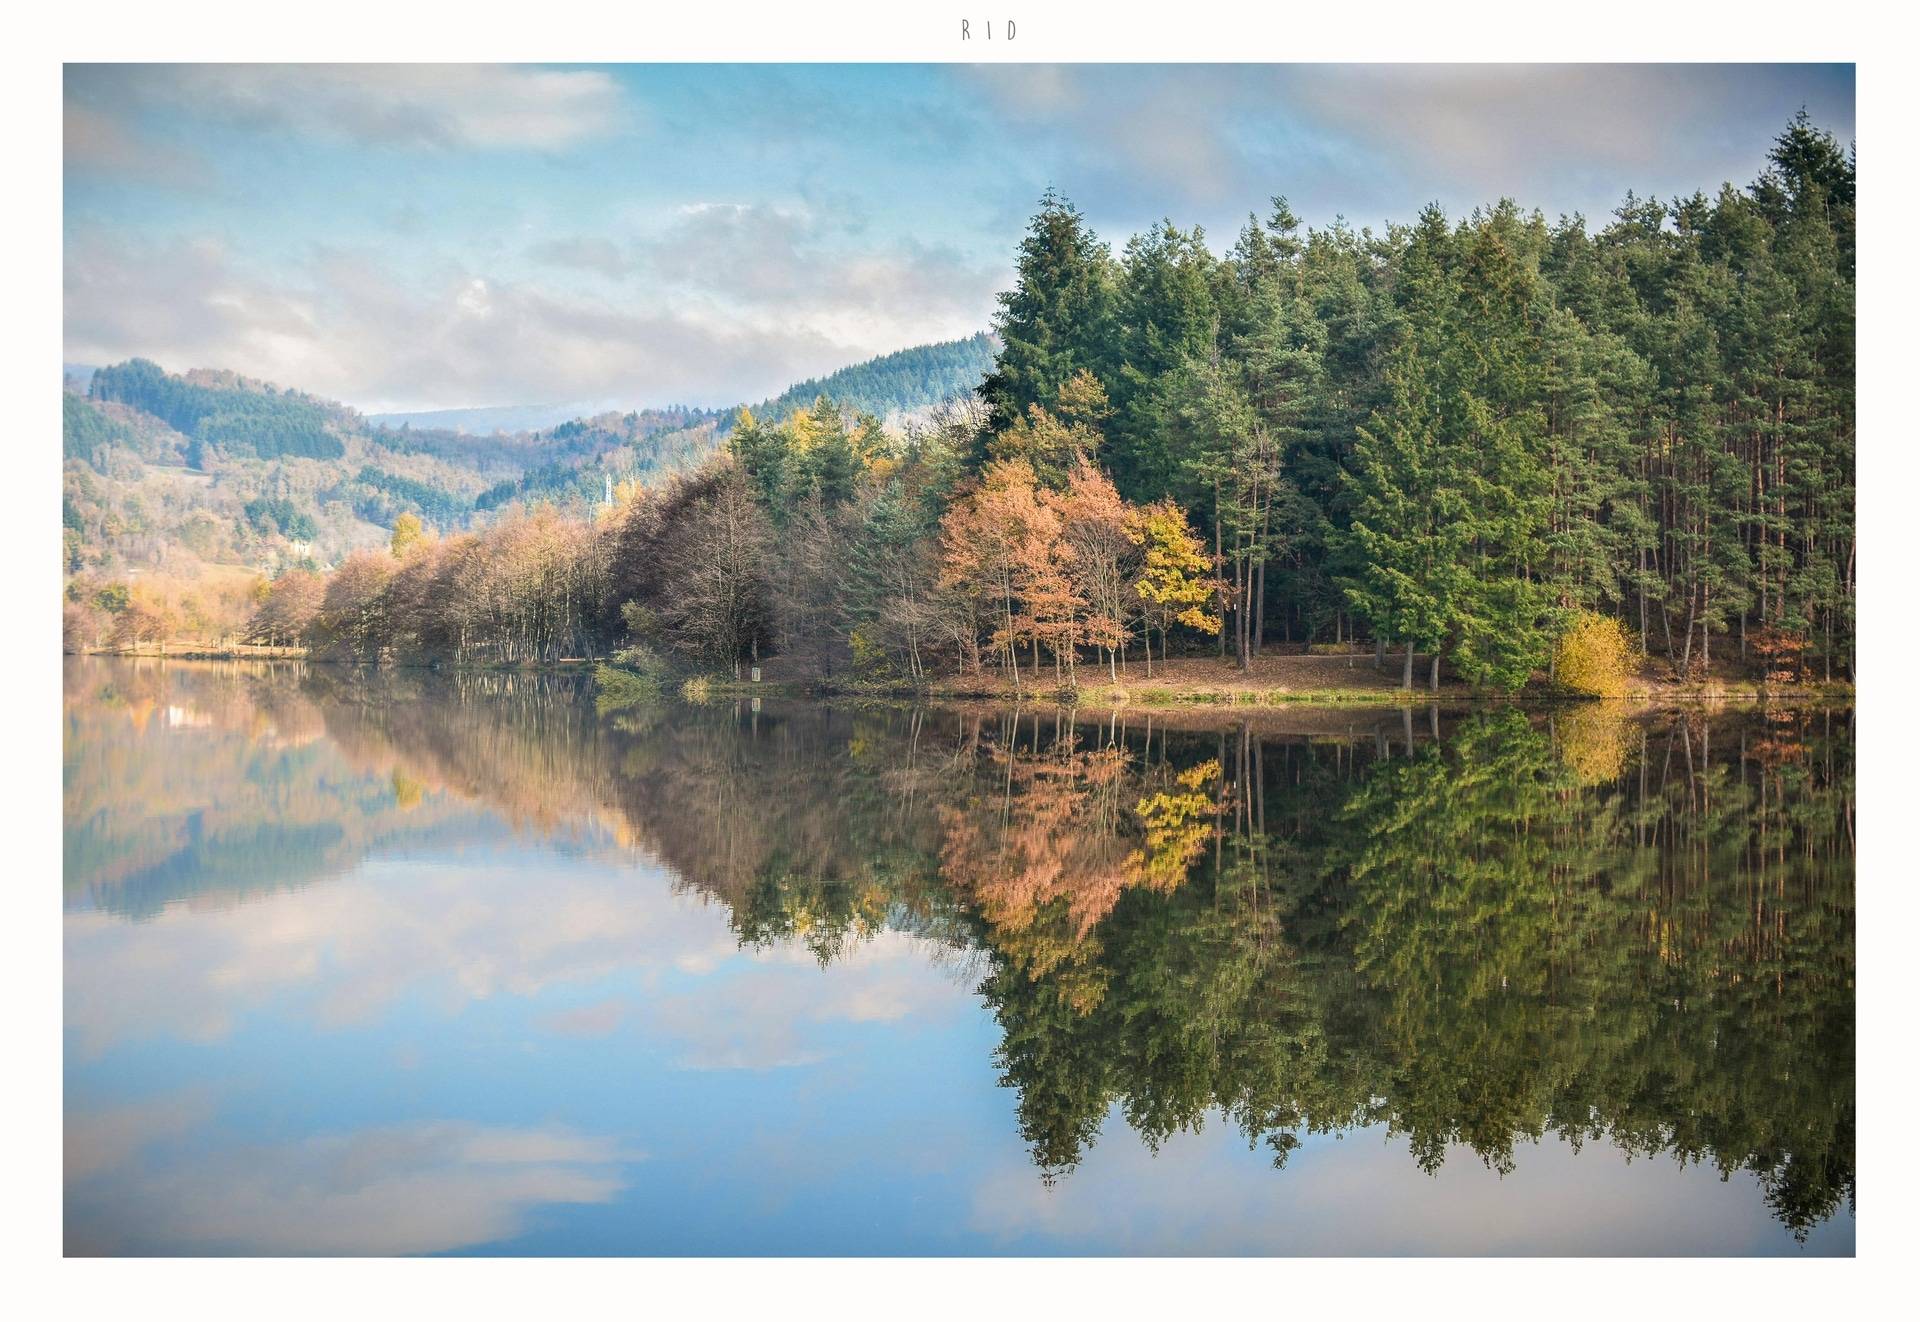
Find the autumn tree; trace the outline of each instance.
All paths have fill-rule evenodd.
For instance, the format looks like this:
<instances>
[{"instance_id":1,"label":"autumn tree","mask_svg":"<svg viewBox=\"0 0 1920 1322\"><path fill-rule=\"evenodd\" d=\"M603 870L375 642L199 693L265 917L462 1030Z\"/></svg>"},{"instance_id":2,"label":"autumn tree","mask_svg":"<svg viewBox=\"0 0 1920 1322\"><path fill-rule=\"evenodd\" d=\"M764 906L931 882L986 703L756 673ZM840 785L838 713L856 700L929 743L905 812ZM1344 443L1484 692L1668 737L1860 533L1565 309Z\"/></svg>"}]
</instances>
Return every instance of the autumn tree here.
<instances>
[{"instance_id":1,"label":"autumn tree","mask_svg":"<svg viewBox=\"0 0 1920 1322\"><path fill-rule=\"evenodd\" d=\"M390 540L390 550L396 559L403 559L420 544L426 534L420 518L412 512L403 512L394 520Z\"/></svg>"},{"instance_id":2,"label":"autumn tree","mask_svg":"<svg viewBox=\"0 0 1920 1322\"><path fill-rule=\"evenodd\" d=\"M1023 642L1032 644L1036 675L1041 635L1058 644L1060 616L1071 607L1058 566L1059 519L1042 500L1033 468L1024 459L989 462L976 487L952 505L941 523L941 584L961 592L979 604L981 617L989 626L989 645L1019 688L1021 679L1018 649Z\"/></svg>"},{"instance_id":3,"label":"autumn tree","mask_svg":"<svg viewBox=\"0 0 1920 1322\"><path fill-rule=\"evenodd\" d=\"M771 585L775 547L773 533L746 472L736 464L726 464L682 484L652 515L643 531L641 552L654 562L642 574L643 591L631 598L646 607L658 623L659 641L689 659L725 667L738 679L742 661L758 661L761 649L775 641L776 615Z\"/></svg>"},{"instance_id":4,"label":"autumn tree","mask_svg":"<svg viewBox=\"0 0 1920 1322\"><path fill-rule=\"evenodd\" d=\"M1151 632L1156 629L1161 633L1163 661L1168 653L1168 632L1177 623L1206 634L1218 634L1222 627L1221 617L1206 608L1218 600L1218 585L1211 573L1212 564L1179 506L1168 499L1146 507L1130 509L1127 526L1128 537L1141 551L1140 572L1131 586L1140 603L1146 639L1147 674L1152 675Z\"/></svg>"},{"instance_id":5,"label":"autumn tree","mask_svg":"<svg viewBox=\"0 0 1920 1322\"><path fill-rule=\"evenodd\" d=\"M1138 614L1139 599L1133 587L1140 560L1139 544L1132 535L1132 510L1120 497L1108 475L1082 457L1069 476L1065 493L1048 497L1058 516L1067 559L1066 572L1078 601L1084 605L1080 637L1106 654L1111 679L1118 681L1117 660L1122 660Z\"/></svg>"},{"instance_id":6,"label":"autumn tree","mask_svg":"<svg viewBox=\"0 0 1920 1322\"><path fill-rule=\"evenodd\" d=\"M317 573L297 568L286 571L269 583L248 625L247 634L248 641L275 646L288 646L300 644L320 610L327 591L327 584Z\"/></svg>"},{"instance_id":7,"label":"autumn tree","mask_svg":"<svg viewBox=\"0 0 1920 1322\"><path fill-rule=\"evenodd\" d=\"M392 556L363 550L349 557L329 575L320 610L309 626L308 644L317 656L362 662L378 661L384 646L381 596L393 571Z\"/></svg>"},{"instance_id":8,"label":"autumn tree","mask_svg":"<svg viewBox=\"0 0 1920 1322\"><path fill-rule=\"evenodd\" d=\"M1063 488L1077 467L1094 461L1103 439L1098 427L1111 413L1104 389L1093 375L1082 368L1060 387L1050 409L1039 403L1029 404L1026 413L989 441L989 456L1000 460L1021 459L1029 463L1041 485L1057 490Z\"/></svg>"}]
</instances>

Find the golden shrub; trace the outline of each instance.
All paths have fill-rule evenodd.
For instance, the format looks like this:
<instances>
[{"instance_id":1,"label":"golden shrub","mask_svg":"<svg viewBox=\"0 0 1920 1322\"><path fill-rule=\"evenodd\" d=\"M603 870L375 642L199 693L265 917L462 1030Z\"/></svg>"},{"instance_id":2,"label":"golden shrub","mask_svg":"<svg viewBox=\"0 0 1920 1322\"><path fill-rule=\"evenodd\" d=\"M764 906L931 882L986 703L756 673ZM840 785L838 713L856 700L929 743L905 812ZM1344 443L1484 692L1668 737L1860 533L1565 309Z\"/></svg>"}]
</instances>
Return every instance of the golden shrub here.
<instances>
[{"instance_id":1,"label":"golden shrub","mask_svg":"<svg viewBox=\"0 0 1920 1322\"><path fill-rule=\"evenodd\" d=\"M887 670L891 659L885 646L868 624L862 623L854 628L849 635L849 644L854 672L863 677L877 677Z\"/></svg>"},{"instance_id":2,"label":"golden shrub","mask_svg":"<svg viewBox=\"0 0 1920 1322\"><path fill-rule=\"evenodd\" d=\"M1625 697L1639 661L1638 650L1624 625L1618 619L1582 610L1556 643L1555 674L1558 684L1571 691L1601 698Z\"/></svg>"}]
</instances>

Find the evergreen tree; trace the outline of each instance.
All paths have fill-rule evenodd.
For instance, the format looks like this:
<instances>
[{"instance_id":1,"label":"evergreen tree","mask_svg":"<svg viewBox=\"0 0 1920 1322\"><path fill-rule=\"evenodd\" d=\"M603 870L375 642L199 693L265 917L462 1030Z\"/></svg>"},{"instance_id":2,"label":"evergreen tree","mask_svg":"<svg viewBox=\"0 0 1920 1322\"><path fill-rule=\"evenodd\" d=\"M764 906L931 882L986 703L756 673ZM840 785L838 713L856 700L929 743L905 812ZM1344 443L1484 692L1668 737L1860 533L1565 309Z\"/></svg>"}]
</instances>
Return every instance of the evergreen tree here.
<instances>
[{"instance_id":1,"label":"evergreen tree","mask_svg":"<svg viewBox=\"0 0 1920 1322\"><path fill-rule=\"evenodd\" d=\"M1070 201L1049 188L1021 243L1016 263L1016 288L1001 294L994 328L1002 343L993 368L979 389L990 408L989 427L996 432L1012 427L1035 404L1048 405L1078 371L1101 374L1106 365L1106 340L1111 316L1112 288L1111 257Z\"/></svg>"}]
</instances>

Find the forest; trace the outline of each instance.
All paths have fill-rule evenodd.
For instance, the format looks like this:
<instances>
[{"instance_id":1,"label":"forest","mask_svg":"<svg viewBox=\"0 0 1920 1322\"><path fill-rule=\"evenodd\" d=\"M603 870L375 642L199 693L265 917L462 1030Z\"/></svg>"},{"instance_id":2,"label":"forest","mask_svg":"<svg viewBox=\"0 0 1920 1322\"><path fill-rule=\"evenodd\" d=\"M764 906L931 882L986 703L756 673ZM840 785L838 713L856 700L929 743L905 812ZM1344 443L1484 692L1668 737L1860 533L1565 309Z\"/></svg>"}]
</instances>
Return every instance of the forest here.
<instances>
[{"instance_id":1,"label":"forest","mask_svg":"<svg viewBox=\"0 0 1920 1322\"><path fill-rule=\"evenodd\" d=\"M825 396L847 409L881 418L924 409L927 403L972 394L993 364L995 346L985 331L965 339L901 350L796 384L778 396L753 407L752 412L764 420L777 421Z\"/></svg>"},{"instance_id":2,"label":"forest","mask_svg":"<svg viewBox=\"0 0 1920 1322\"><path fill-rule=\"evenodd\" d=\"M410 514L443 533L485 528L514 507L545 502L577 518L602 502L608 481L662 483L668 475L700 467L722 443L739 409L655 406L574 417L538 430L494 431L488 420L553 410L550 405L468 410L383 421L339 404L217 369L169 373L150 362L135 360L104 368L65 364L62 398L62 556L70 639L86 647L147 647L159 641L197 649L229 650L243 636L260 582L294 569L329 571L355 550L386 545L396 520ZM984 333L966 340L915 346L794 387L753 410L762 417L783 418L827 388L844 407L874 411L896 430L953 396L971 394L991 364L991 347ZM125 589L135 611L101 611L92 604L101 593ZM470 416L480 432L445 425ZM281 517L260 516L270 504Z\"/></svg>"},{"instance_id":3,"label":"forest","mask_svg":"<svg viewBox=\"0 0 1920 1322\"><path fill-rule=\"evenodd\" d=\"M317 458L339 458L345 449L328 427L341 410L324 402L290 391L221 389L230 382L209 382L172 376L150 361L137 359L95 372L90 387L92 398L131 405L159 418L194 442L187 455L190 468L204 468L206 447L215 446L267 458L289 455Z\"/></svg>"},{"instance_id":4,"label":"forest","mask_svg":"<svg viewBox=\"0 0 1920 1322\"><path fill-rule=\"evenodd\" d=\"M989 675L1016 688L1065 689L1198 650L1247 669L1267 649L1368 643L1399 658L1402 684L1439 685L1443 671L1480 691L1554 681L1569 639L1608 637L1680 680L1722 669L1849 681L1854 647L1854 155L1800 115L1779 135L1758 180L1664 202L1628 196L1603 228L1501 202L1451 221L1435 206L1385 231L1302 227L1280 197L1219 255L1200 231L1164 222L1112 252L1066 198L1048 193L1018 246L1015 287L1001 295L992 368L977 394L897 431L824 396L775 418L743 410L709 463L660 483L629 482L584 516L525 500L482 529L432 531L410 514L395 523L389 550L357 552L327 576L293 568L261 586L251 636L351 661L533 663L591 656L726 675L775 655L814 680Z\"/></svg>"}]
</instances>

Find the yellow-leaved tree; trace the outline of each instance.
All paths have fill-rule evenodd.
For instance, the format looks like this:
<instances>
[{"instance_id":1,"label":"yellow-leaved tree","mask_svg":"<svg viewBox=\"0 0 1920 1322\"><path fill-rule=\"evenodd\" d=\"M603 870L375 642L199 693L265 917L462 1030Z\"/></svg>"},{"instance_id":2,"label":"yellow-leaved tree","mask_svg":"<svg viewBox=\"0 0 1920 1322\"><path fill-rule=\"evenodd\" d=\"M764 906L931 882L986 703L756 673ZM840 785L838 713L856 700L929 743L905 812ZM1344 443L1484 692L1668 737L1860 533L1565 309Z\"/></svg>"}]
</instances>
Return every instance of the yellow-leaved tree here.
<instances>
[{"instance_id":1,"label":"yellow-leaved tree","mask_svg":"<svg viewBox=\"0 0 1920 1322\"><path fill-rule=\"evenodd\" d=\"M404 558L425 539L425 531L421 519L412 512L403 512L394 520L390 542L391 553L397 558Z\"/></svg>"},{"instance_id":2,"label":"yellow-leaved tree","mask_svg":"<svg viewBox=\"0 0 1920 1322\"><path fill-rule=\"evenodd\" d=\"M1143 548L1143 568L1133 587L1141 600L1146 636L1147 674L1151 675L1151 629L1160 630L1163 662L1168 654L1167 633L1175 622L1213 636L1222 629L1222 616L1207 609L1218 597L1218 584L1210 572L1211 564L1198 537L1194 535L1183 510L1169 499L1134 510L1128 535Z\"/></svg>"}]
</instances>

